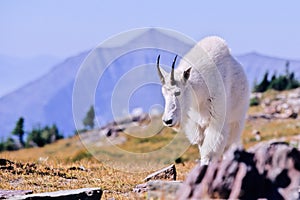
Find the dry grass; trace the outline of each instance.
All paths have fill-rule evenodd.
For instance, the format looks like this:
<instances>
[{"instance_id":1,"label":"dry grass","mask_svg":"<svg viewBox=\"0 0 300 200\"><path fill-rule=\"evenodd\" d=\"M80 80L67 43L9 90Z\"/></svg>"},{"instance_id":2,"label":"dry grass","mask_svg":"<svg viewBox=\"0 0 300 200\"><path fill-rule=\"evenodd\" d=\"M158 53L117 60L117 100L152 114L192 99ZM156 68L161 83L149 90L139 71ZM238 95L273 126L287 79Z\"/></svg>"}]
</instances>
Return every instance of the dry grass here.
<instances>
[{"instance_id":1,"label":"dry grass","mask_svg":"<svg viewBox=\"0 0 300 200\"><path fill-rule=\"evenodd\" d=\"M59 141L53 144L40 148L25 149L12 152L1 152L0 158L6 159L15 163L4 166L0 166L0 189L23 190L33 190L34 193L45 192L68 189L74 189L86 187L100 187L105 191L103 199L111 197L118 199L145 199L145 194L136 194L131 191L138 184L143 183L143 179L152 171L138 172L138 168L130 168L126 170L119 170L105 162L101 162L91 155L80 142L79 136ZM152 141L143 141L139 146L137 139L133 137L128 137L128 142L118 147L130 150L134 150L138 152L145 152L148 146L150 150L156 149L152 145L162 137L162 143L156 147L164 145L168 138L172 139L175 134L171 131L166 129L165 133L161 133ZM191 146L183 157L187 161L183 164L175 164L178 171L178 179L182 181L189 171L194 167L197 149ZM84 167L86 170L82 171L80 167ZM102 149L110 149L106 147ZM142 167L138 165L135 167Z\"/></svg>"},{"instance_id":2,"label":"dry grass","mask_svg":"<svg viewBox=\"0 0 300 200\"><path fill-rule=\"evenodd\" d=\"M255 140L255 136L252 133L253 130L257 130L260 131L261 135L261 140L263 141L272 140L274 139L289 142L292 140L293 136L296 136L300 134L300 122L296 119L275 120L257 119L259 120L249 121L247 122L243 135L243 143L245 147L246 148L250 147L260 142Z\"/></svg>"},{"instance_id":3,"label":"dry grass","mask_svg":"<svg viewBox=\"0 0 300 200\"><path fill-rule=\"evenodd\" d=\"M260 132L262 141L271 140L275 139L284 141L289 142L293 140L294 136L300 135L300 123L299 119L274 119L270 120L264 119L248 120L245 127L243 134L243 143L246 148L254 145L260 141L255 141L255 137L252 133L253 130L256 130ZM268 91L262 94L262 99L275 99L278 94L282 94L286 95L289 91L280 92L272 90L268 90ZM264 109L260 106L254 106L249 108L248 114L251 115L255 114L262 113ZM296 141L299 143L300 141Z\"/></svg>"},{"instance_id":4,"label":"dry grass","mask_svg":"<svg viewBox=\"0 0 300 200\"><path fill-rule=\"evenodd\" d=\"M25 149L13 152L4 152L0 153L0 158L7 159L15 163L4 166L0 164L0 189L9 189L32 190L34 193L67 189L73 189L87 187L99 187L105 190L103 200L112 197L116 199L145 199L147 194L136 194L131 191L135 185L142 183L144 178L151 172L147 165L152 166L153 170L158 169L154 162L163 161L160 166L173 163L177 157L175 155L168 160L162 160L167 156L160 150L172 141L175 141L172 148L166 150L171 154L184 144L184 138L174 132L170 129L165 128L158 134L150 138L138 138L133 136L140 134L145 134L145 130L129 135L126 133L120 134L128 139L126 143L110 147L102 147L84 146L78 136L72 138L61 140L53 144L40 148ZM255 145L257 142L252 134L253 129L261 131L262 140L267 140L284 137L287 140L300 133L300 124L299 120L288 119L286 120L274 120L270 121L263 119L247 121L243 136L243 141L246 148ZM189 146L180 157L184 164L180 163L176 165L178 176L178 180L184 180L187 174L196 164L195 160L198 158L198 150L196 146ZM138 157L130 161L134 153L139 154L148 152L155 152L146 161ZM249 113L252 114L261 111L261 107L250 107ZM108 158L117 158L118 162L110 162L105 159L108 154ZM273 92L265 95L270 96L276 95ZM125 150L120 154L120 149ZM117 165L123 165L119 169ZM85 170L80 170L83 166ZM152 126L151 129L156 128Z\"/></svg>"}]
</instances>

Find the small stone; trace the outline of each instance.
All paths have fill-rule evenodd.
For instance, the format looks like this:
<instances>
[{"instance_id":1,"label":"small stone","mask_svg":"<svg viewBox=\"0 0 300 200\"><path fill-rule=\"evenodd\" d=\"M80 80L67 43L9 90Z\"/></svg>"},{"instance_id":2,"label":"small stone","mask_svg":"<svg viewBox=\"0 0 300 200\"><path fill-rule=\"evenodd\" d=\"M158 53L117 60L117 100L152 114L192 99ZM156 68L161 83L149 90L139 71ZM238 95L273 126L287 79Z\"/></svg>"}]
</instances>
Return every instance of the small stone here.
<instances>
[{"instance_id":1,"label":"small stone","mask_svg":"<svg viewBox=\"0 0 300 200\"><path fill-rule=\"evenodd\" d=\"M147 183L148 189L148 199L168 199L173 200L177 199L176 194L179 188L181 187L182 183L181 181L165 181L158 180L154 181L150 181Z\"/></svg>"},{"instance_id":2,"label":"small stone","mask_svg":"<svg viewBox=\"0 0 300 200\"><path fill-rule=\"evenodd\" d=\"M176 194L179 188L181 187L182 183L183 182L177 181L166 181L157 180L153 181L149 181L147 184L148 192L148 198L146 199L162 199L175 200L176 198Z\"/></svg>"},{"instance_id":3,"label":"small stone","mask_svg":"<svg viewBox=\"0 0 300 200\"><path fill-rule=\"evenodd\" d=\"M175 164L173 164L169 166L153 173L147 176L144 180L144 181L148 182L146 181L153 180L176 180L176 175L177 175L176 171Z\"/></svg>"},{"instance_id":4,"label":"small stone","mask_svg":"<svg viewBox=\"0 0 300 200\"><path fill-rule=\"evenodd\" d=\"M38 161L39 163L43 163L47 161L48 159L48 157L39 157Z\"/></svg>"},{"instance_id":5,"label":"small stone","mask_svg":"<svg viewBox=\"0 0 300 200\"><path fill-rule=\"evenodd\" d=\"M134 189L133 187L133 192L137 193L141 193L146 192L148 191L147 184L148 183L144 183L142 184L136 185Z\"/></svg>"},{"instance_id":6,"label":"small stone","mask_svg":"<svg viewBox=\"0 0 300 200\"><path fill-rule=\"evenodd\" d=\"M67 169L69 170L74 170L87 171L85 167L84 166L81 166L77 167L71 167Z\"/></svg>"},{"instance_id":7,"label":"small stone","mask_svg":"<svg viewBox=\"0 0 300 200\"><path fill-rule=\"evenodd\" d=\"M261 135L260 131L259 131L255 129L255 130L252 131L252 133L255 137L256 142L257 141L260 141L261 139Z\"/></svg>"},{"instance_id":8,"label":"small stone","mask_svg":"<svg viewBox=\"0 0 300 200\"><path fill-rule=\"evenodd\" d=\"M1 166L5 166L9 164L10 164L14 163L9 160L5 159L0 159L0 164Z\"/></svg>"}]
</instances>

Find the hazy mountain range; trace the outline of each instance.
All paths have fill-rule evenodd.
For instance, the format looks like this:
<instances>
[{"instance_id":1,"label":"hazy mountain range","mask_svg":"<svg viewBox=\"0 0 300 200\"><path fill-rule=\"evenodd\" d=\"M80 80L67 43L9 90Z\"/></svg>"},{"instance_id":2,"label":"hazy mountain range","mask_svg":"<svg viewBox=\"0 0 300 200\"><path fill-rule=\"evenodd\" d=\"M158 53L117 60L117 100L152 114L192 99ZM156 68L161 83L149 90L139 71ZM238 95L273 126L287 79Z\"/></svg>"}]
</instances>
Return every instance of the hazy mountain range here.
<instances>
[{"instance_id":1,"label":"hazy mountain range","mask_svg":"<svg viewBox=\"0 0 300 200\"><path fill-rule=\"evenodd\" d=\"M66 136L73 135L75 128L72 109L76 103L81 102L80 98L85 98L90 87L97 83L96 88L90 99L94 101L97 118L100 124L104 124L112 120L115 112L118 114L129 112L136 107L140 107L147 112L151 109L153 105L163 105L163 99L161 95L159 83L155 67L156 55L161 54L161 65L170 66L174 55L162 50L152 49L140 50L128 53L119 57L114 62L110 63L107 55L122 51L121 47L116 46L96 49L94 53L98 55L99 59L94 60L93 67L86 69L91 76L86 76L85 80L81 80L84 86L74 100L72 96L75 80L81 79L79 73L85 73L84 69L80 67L87 55L92 56L88 51L79 54L69 58L54 66L50 71L39 78L12 92L0 98L0 137L4 137L8 135L14 127L16 122L21 115L25 118L25 130L29 131L35 126L55 123L64 134ZM258 53L249 53L235 57L242 63L248 77L250 85L253 86L254 80L260 81L265 72L269 71L271 75L274 73L281 74L285 73L285 66L287 59L277 58L262 55ZM157 38L163 40L163 44L172 48L172 45L177 45L184 54L190 47L189 43L183 43L159 31L152 31L143 33L131 40L133 45L142 41L161 43ZM290 71L294 71L297 78L300 78L300 61L290 60ZM83 119L90 105L84 105L77 121ZM109 67L101 71L96 66L109 64ZM4 65L0 56L0 61L1 71ZM122 97L122 95L128 95L128 91L131 92L129 97ZM97 74L101 72L101 77ZM5 77L8 81L10 77ZM145 63L151 63L146 66ZM124 104L127 110L124 110Z\"/></svg>"},{"instance_id":2,"label":"hazy mountain range","mask_svg":"<svg viewBox=\"0 0 300 200\"><path fill-rule=\"evenodd\" d=\"M0 72L1 76L0 83L0 97L12 92L21 87L25 84L45 74L53 68L53 66L61 61L60 59L52 56L48 56L44 55L30 58L23 58L0 55Z\"/></svg>"}]
</instances>

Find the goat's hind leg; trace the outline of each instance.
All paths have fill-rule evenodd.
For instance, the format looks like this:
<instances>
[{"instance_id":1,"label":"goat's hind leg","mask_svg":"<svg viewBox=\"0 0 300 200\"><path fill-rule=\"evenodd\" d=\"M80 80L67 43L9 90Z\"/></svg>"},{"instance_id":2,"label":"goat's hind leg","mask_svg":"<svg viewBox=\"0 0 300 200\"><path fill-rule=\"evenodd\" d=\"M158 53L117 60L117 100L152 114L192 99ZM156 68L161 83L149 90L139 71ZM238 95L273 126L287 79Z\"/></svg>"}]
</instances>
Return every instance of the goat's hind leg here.
<instances>
[{"instance_id":1,"label":"goat's hind leg","mask_svg":"<svg viewBox=\"0 0 300 200\"><path fill-rule=\"evenodd\" d=\"M238 146L242 146L242 134L244 126L244 120L239 120L241 121L235 121L230 123L229 125L230 129L229 132L228 139L225 149L226 152L232 145Z\"/></svg>"}]
</instances>

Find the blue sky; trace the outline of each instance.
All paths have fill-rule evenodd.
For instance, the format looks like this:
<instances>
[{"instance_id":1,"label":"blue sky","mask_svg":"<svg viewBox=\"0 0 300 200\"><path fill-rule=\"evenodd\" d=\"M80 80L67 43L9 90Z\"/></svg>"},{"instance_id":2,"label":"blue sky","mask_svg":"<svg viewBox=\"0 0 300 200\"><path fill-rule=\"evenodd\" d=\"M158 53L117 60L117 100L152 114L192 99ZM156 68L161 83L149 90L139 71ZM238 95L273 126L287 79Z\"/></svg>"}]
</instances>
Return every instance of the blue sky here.
<instances>
[{"instance_id":1,"label":"blue sky","mask_svg":"<svg viewBox=\"0 0 300 200\"><path fill-rule=\"evenodd\" d=\"M183 1L155 0L148 1L134 0L119 1L113 0L98 1L94 0L42 0L29 0L23 1L19 0L0 0L0 54L21 57L32 57L40 55L49 55L61 58L65 58L94 47L107 38L126 30L143 27L159 27L173 29L198 40L207 35L219 35L225 38L234 54L240 54L255 51L268 55L289 58L300 59L300 1L295 0L287 1L256 0L246 1L231 0L221 1L212 0L208 1L192 0Z\"/></svg>"}]
</instances>

